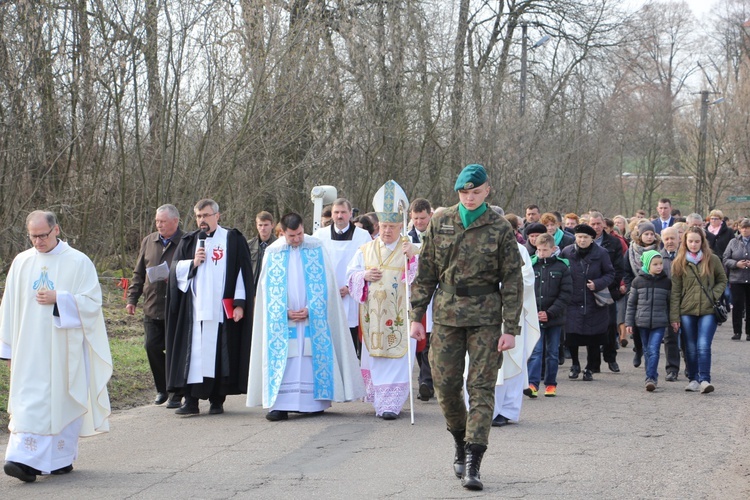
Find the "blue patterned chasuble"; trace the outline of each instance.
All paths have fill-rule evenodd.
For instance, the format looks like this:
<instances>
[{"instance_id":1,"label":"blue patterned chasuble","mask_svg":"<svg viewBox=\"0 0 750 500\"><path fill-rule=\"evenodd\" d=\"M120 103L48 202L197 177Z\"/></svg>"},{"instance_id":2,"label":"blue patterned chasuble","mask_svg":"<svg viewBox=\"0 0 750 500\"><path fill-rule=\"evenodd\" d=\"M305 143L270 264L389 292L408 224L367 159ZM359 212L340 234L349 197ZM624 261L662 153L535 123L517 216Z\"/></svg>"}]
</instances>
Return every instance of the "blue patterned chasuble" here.
<instances>
[{"instance_id":1,"label":"blue patterned chasuble","mask_svg":"<svg viewBox=\"0 0 750 500\"><path fill-rule=\"evenodd\" d=\"M315 248L301 247L300 252L304 274L309 322L304 335L311 338L314 387L313 394L315 400L334 400L334 358L332 341L328 326L327 313L328 298L326 274L322 247ZM270 407L275 403L284 373L289 349L289 340L297 337L296 327L290 327L287 315L287 295L288 277L287 273L290 251L287 247L284 251L266 253L268 270L265 285L267 300L266 310L267 342L266 350L268 371L267 399Z\"/></svg>"}]
</instances>

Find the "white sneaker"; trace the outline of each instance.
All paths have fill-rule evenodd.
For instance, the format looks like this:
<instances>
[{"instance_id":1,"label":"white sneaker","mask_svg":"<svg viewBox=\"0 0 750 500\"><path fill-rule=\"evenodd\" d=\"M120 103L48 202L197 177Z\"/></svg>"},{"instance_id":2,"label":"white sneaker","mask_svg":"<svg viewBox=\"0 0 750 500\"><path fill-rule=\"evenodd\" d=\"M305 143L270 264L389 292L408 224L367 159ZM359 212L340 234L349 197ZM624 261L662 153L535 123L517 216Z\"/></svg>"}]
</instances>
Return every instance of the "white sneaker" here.
<instances>
[{"instance_id":1,"label":"white sneaker","mask_svg":"<svg viewBox=\"0 0 750 500\"><path fill-rule=\"evenodd\" d=\"M698 392L701 388L700 384L695 380L691 380L687 386L686 385L685 391L690 392Z\"/></svg>"},{"instance_id":2,"label":"white sneaker","mask_svg":"<svg viewBox=\"0 0 750 500\"><path fill-rule=\"evenodd\" d=\"M700 383L700 391L702 394L706 394L710 393L714 391L714 387L711 383L707 381L704 381Z\"/></svg>"}]
</instances>

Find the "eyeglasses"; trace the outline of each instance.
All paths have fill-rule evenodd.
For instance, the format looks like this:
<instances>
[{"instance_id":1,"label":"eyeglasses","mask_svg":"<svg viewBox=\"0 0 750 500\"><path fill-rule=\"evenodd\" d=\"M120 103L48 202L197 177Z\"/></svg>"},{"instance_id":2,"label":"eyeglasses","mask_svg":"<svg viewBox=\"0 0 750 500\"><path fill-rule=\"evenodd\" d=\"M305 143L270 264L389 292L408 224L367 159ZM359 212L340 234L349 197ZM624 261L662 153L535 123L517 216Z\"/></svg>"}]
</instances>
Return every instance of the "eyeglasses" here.
<instances>
[{"instance_id":1,"label":"eyeglasses","mask_svg":"<svg viewBox=\"0 0 750 500\"><path fill-rule=\"evenodd\" d=\"M212 213L210 214L196 214L195 216L196 220L201 220L206 219L215 215L216 215L216 213Z\"/></svg>"},{"instance_id":2,"label":"eyeglasses","mask_svg":"<svg viewBox=\"0 0 750 500\"><path fill-rule=\"evenodd\" d=\"M42 241L46 240L54 230L54 226L48 233L44 234L36 235L28 234L28 238L29 237L31 241L38 241L36 240Z\"/></svg>"}]
</instances>

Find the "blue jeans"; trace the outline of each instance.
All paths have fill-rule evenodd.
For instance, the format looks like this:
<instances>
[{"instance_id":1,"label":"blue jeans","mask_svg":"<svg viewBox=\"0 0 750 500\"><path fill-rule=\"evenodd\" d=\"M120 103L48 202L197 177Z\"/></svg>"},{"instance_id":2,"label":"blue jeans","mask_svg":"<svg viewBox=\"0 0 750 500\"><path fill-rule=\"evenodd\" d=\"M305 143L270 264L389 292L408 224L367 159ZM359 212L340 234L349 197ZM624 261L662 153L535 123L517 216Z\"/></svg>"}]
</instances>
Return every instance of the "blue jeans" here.
<instances>
[{"instance_id":1,"label":"blue jeans","mask_svg":"<svg viewBox=\"0 0 750 500\"><path fill-rule=\"evenodd\" d=\"M532 352L527 364L529 380L529 383L534 385L538 388L540 385L543 350L546 348L545 364L545 386L556 386L558 381L556 381L559 363L559 354L558 352L562 326L555 326L553 327L540 327L541 335Z\"/></svg>"},{"instance_id":2,"label":"blue jeans","mask_svg":"<svg viewBox=\"0 0 750 500\"><path fill-rule=\"evenodd\" d=\"M684 347L688 374L688 379L698 381L699 383L705 381L710 382L711 354L711 345L717 326L716 318L714 314L707 314L709 315L697 316L681 315L681 327L683 332L685 343Z\"/></svg>"},{"instance_id":3,"label":"blue jeans","mask_svg":"<svg viewBox=\"0 0 750 500\"><path fill-rule=\"evenodd\" d=\"M666 327L656 328L651 329L647 328L638 327L638 331L641 337L645 362L646 380L653 380L655 383L658 379L658 367L661 344L665 334Z\"/></svg>"}]
</instances>

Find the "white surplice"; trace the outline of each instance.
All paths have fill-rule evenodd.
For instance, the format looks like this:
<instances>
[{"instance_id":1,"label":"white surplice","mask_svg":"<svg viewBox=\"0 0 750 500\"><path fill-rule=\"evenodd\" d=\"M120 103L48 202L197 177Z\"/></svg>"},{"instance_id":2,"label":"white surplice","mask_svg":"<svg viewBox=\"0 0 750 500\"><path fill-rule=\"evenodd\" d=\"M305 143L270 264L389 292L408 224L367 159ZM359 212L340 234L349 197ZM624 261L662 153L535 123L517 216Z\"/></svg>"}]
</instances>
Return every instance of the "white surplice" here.
<instances>
[{"instance_id":1,"label":"white surplice","mask_svg":"<svg viewBox=\"0 0 750 500\"><path fill-rule=\"evenodd\" d=\"M358 249L365 244L372 241L370 234L365 230L356 226L351 240L345 241L333 240L331 234L331 227L321 227L312 235L321 240L331 262L333 266L336 279L336 285L339 289L347 285L347 266ZM356 328L359 324L359 319L358 304L350 295L346 295L342 300L348 323L349 328Z\"/></svg>"},{"instance_id":2,"label":"white surplice","mask_svg":"<svg viewBox=\"0 0 750 500\"><path fill-rule=\"evenodd\" d=\"M77 458L78 437L109 431L110 404L106 386L112 372L112 363L101 306L101 291L96 270L88 257L63 242L59 242L51 252L41 253L32 248L18 255L11 266L0 311L0 356L12 359L10 394L8 408L11 417L9 428L11 432L6 453L6 460L23 463L46 473L70 465ZM39 305L34 298L38 290L56 290L58 315L54 316L54 305Z\"/></svg>"}]
</instances>

